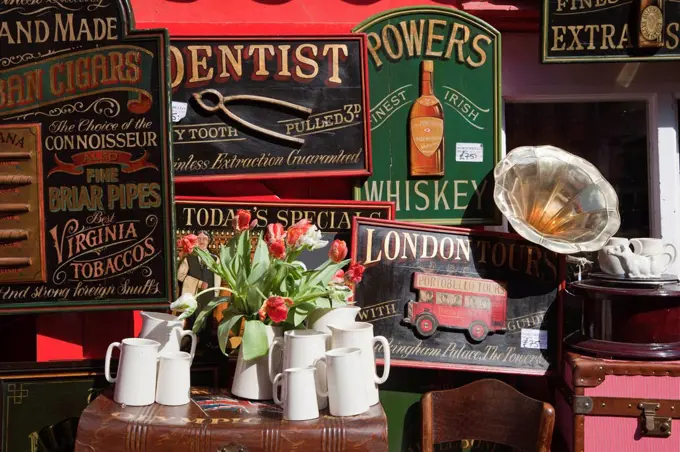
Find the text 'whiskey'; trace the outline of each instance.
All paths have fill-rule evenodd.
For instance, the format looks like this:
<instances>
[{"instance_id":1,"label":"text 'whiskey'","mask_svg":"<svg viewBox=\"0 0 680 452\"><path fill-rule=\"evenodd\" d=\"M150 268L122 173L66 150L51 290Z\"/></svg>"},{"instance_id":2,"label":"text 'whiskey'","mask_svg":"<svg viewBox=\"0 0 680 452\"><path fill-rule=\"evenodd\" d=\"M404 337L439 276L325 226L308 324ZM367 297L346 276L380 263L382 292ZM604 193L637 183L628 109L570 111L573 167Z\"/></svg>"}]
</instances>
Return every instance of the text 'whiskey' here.
<instances>
[{"instance_id":1,"label":"text 'whiskey'","mask_svg":"<svg viewBox=\"0 0 680 452\"><path fill-rule=\"evenodd\" d=\"M412 106L409 116L409 130L410 134L409 153L409 175L414 176L444 176L444 120L442 103L435 97L433 90L433 61L426 60L421 62L420 71L420 96Z\"/></svg>"}]
</instances>

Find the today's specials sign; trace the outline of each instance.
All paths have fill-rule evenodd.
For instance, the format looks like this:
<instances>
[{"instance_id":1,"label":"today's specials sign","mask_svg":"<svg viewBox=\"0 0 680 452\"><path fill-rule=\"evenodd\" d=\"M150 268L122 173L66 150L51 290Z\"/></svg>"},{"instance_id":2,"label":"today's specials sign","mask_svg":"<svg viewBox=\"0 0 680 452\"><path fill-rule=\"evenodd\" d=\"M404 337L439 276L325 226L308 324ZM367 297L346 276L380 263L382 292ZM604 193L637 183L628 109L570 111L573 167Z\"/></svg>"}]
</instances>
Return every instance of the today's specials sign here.
<instances>
[{"instance_id":1,"label":"today's specials sign","mask_svg":"<svg viewBox=\"0 0 680 452\"><path fill-rule=\"evenodd\" d=\"M501 105L500 82L500 33L481 20L455 9L441 7L407 7L388 11L373 17L355 27L353 31L367 33L373 174L356 188L354 199L395 202L397 220L437 224L500 224L501 217L492 200L493 184L492 171L500 156L500 119Z\"/></svg>"},{"instance_id":2,"label":"today's specials sign","mask_svg":"<svg viewBox=\"0 0 680 452\"><path fill-rule=\"evenodd\" d=\"M323 240L329 241L329 246L313 251L305 251L299 257L311 270L327 260L330 243L336 239L344 240L350 245L352 224L355 216L382 219L394 219L394 207L392 203L379 202L327 201L293 200L267 201L257 200L250 201L246 200L231 201L212 198L176 197L177 238L190 233L196 234L200 231L207 231L210 235L209 251L218 255L219 245L229 241L233 233L232 223L237 211L241 209L250 211L252 219L257 221L256 228L263 231L269 223L280 223L286 228L305 218L316 225L322 233Z\"/></svg>"},{"instance_id":3,"label":"today's specials sign","mask_svg":"<svg viewBox=\"0 0 680 452\"><path fill-rule=\"evenodd\" d=\"M369 174L371 162L368 130L365 55L364 38L355 34L331 37L225 38L173 39L170 49L173 119L174 169L178 181L188 181L208 178L229 179Z\"/></svg>"},{"instance_id":4,"label":"today's specials sign","mask_svg":"<svg viewBox=\"0 0 680 452\"><path fill-rule=\"evenodd\" d=\"M542 35L542 59L544 63L671 60L680 58L680 2L659 0L543 0Z\"/></svg>"},{"instance_id":5,"label":"today's specials sign","mask_svg":"<svg viewBox=\"0 0 680 452\"><path fill-rule=\"evenodd\" d=\"M173 259L168 259L174 237L169 203L171 191L167 54L167 35L164 30L132 31L133 18L128 3L120 0L73 0L67 1L0 1L0 312L61 309L133 308L167 304L172 294Z\"/></svg>"},{"instance_id":6,"label":"today's specials sign","mask_svg":"<svg viewBox=\"0 0 680 452\"><path fill-rule=\"evenodd\" d=\"M353 260L366 266L364 277L355 290L355 300L362 309L358 316L361 320L373 323L376 335L385 336L389 342L392 364L415 367L451 368L534 374L544 374L556 363L559 346L558 307L564 262L560 256L511 234L480 232L438 226L414 225L408 223L357 218L353 230ZM381 359L384 351L378 344L375 354Z\"/></svg>"}]
</instances>

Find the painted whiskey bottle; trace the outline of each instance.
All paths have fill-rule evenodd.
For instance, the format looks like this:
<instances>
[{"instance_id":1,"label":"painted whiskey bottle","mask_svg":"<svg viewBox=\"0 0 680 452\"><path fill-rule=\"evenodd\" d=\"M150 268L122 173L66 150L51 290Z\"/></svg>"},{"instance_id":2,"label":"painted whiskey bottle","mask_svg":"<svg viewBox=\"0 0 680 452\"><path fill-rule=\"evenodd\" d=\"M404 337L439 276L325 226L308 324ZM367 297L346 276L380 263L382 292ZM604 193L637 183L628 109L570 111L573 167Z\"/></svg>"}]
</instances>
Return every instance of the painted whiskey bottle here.
<instances>
[{"instance_id":1,"label":"painted whiskey bottle","mask_svg":"<svg viewBox=\"0 0 680 452\"><path fill-rule=\"evenodd\" d=\"M433 61L426 60L421 62L420 69L420 97L414 102L409 114L409 133L410 137L409 150L409 176L444 176L444 122L443 107L439 100L435 97L433 89Z\"/></svg>"}]
</instances>

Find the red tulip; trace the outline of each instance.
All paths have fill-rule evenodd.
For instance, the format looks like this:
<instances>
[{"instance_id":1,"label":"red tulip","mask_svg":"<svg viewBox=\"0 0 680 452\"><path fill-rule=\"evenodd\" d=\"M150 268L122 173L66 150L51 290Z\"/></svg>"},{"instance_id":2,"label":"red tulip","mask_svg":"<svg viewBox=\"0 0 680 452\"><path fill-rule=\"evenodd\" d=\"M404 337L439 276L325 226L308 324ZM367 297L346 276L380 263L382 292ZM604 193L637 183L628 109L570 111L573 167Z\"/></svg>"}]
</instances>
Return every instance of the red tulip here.
<instances>
[{"instance_id":1,"label":"red tulip","mask_svg":"<svg viewBox=\"0 0 680 452\"><path fill-rule=\"evenodd\" d=\"M177 247L185 254L191 254L194 248L198 242L198 237L193 234L188 234L180 239L177 243Z\"/></svg>"},{"instance_id":2,"label":"red tulip","mask_svg":"<svg viewBox=\"0 0 680 452\"><path fill-rule=\"evenodd\" d=\"M234 229L238 232L244 231L250 229L251 225L251 215L250 211L239 209L234 220Z\"/></svg>"},{"instance_id":3,"label":"red tulip","mask_svg":"<svg viewBox=\"0 0 680 452\"><path fill-rule=\"evenodd\" d=\"M267 315L271 318L273 322L277 323L285 321L287 317L288 313L288 309L293 303L292 299L278 296L272 296L267 299L263 308Z\"/></svg>"},{"instance_id":4,"label":"red tulip","mask_svg":"<svg viewBox=\"0 0 680 452\"><path fill-rule=\"evenodd\" d=\"M345 274L345 279L353 283L358 283L362 280L365 269L363 265L358 263L352 263L349 268Z\"/></svg>"},{"instance_id":5,"label":"red tulip","mask_svg":"<svg viewBox=\"0 0 680 452\"><path fill-rule=\"evenodd\" d=\"M285 243L282 238L281 240L275 241L269 244L268 248L270 255L278 259L283 260L286 255L286 247Z\"/></svg>"},{"instance_id":6,"label":"red tulip","mask_svg":"<svg viewBox=\"0 0 680 452\"><path fill-rule=\"evenodd\" d=\"M348 252L347 246L344 240L334 240L331 245L329 252L329 259L333 262L337 263L342 261L347 256Z\"/></svg>"},{"instance_id":7,"label":"red tulip","mask_svg":"<svg viewBox=\"0 0 680 452\"><path fill-rule=\"evenodd\" d=\"M267 244L270 245L275 242L282 241L285 235L285 231L284 226L280 223L271 223L267 225L265 236L264 239Z\"/></svg>"},{"instance_id":8,"label":"red tulip","mask_svg":"<svg viewBox=\"0 0 680 452\"><path fill-rule=\"evenodd\" d=\"M309 220L303 219L298 222L290 227L286 234L286 241L289 246L296 246L299 239L303 235L307 232L312 225Z\"/></svg>"}]
</instances>

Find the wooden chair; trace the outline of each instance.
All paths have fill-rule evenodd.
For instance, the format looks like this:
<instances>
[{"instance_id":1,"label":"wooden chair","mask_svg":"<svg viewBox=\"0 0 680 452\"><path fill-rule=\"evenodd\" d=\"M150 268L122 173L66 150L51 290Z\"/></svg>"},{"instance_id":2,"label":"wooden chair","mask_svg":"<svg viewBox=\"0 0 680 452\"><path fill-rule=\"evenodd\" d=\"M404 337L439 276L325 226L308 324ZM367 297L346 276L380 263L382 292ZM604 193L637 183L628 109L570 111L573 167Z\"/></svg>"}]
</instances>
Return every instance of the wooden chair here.
<instances>
[{"instance_id":1,"label":"wooden chair","mask_svg":"<svg viewBox=\"0 0 680 452\"><path fill-rule=\"evenodd\" d=\"M506 383L493 379L483 379L452 390L426 392L422 398L422 452L432 452L434 444L444 443L472 439L502 444L526 452L550 452L555 414L552 405L527 397Z\"/></svg>"}]
</instances>

